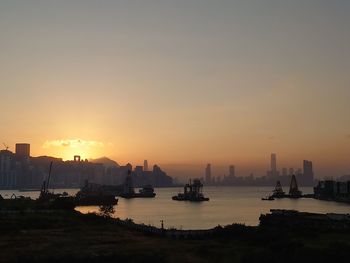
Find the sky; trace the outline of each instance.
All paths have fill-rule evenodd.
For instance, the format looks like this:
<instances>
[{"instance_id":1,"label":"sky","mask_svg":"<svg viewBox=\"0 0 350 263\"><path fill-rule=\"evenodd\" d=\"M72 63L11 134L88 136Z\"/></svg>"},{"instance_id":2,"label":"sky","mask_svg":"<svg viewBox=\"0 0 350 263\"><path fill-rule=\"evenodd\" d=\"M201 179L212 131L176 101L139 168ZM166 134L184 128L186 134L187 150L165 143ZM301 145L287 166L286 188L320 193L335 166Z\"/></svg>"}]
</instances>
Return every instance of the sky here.
<instances>
[{"instance_id":1,"label":"sky","mask_svg":"<svg viewBox=\"0 0 350 263\"><path fill-rule=\"evenodd\" d=\"M47 155L71 159L75 153L85 158L107 156L122 164L129 162L136 165L148 159L151 164L157 163L170 170L172 175L202 174L206 163L212 163L218 174L227 172L229 164L236 164L238 175L245 176L252 172L257 176L264 175L269 167L270 152L278 155L278 168L289 167L301 168L302 159L313 160L317 177L350 174L350 1L344 0L254 0L235 1L223 0L159 0L91 1L87 0L37 1L1 0L0 6L0 139L13 150L15 142L30 142L32 156Z\"/></svg>"}]
</instances>

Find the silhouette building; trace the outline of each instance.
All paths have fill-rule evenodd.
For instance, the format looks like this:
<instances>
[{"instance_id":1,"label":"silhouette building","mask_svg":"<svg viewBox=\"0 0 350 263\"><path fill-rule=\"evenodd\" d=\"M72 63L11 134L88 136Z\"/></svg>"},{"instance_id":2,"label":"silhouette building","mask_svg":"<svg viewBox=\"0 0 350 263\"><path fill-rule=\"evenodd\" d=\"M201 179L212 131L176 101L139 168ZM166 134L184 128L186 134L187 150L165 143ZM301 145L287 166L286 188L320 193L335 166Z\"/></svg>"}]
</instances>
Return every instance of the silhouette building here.
<instances>
[{"instance_id":1,"label":"silhouette building","mask_svg":"<svg viewBox=\"0 0 350 263\"><path fill-rule=\"evenodd\" d=\"M313 165L311 161L305 160L303 162L303 180L306 184L310 184L312 185L314 180Z\"/></svg>"},{"instance_id":2,"label":"silhouette building","mask_svg":"<svg viewBox=\"0 0 350 263\"><path fill-rule=\"evenodd\" d=\"M148 161L146 160L144 160L144 164L143 169L144 171L148 171Z\"/></svg>"},{"instance_id":3,"label":"silhouette building","mask_svg":"<svg viewBox=\"0 0 350 263\"><path fill-rule=\"evenodd\" d=\"M205 170L205 179L206 183L210 183L211 181L211 164L207 164L207 166Z\"/></svg>"},{"instance_id":4,"label":"silhouette building","mask_svg":"<svg viewBox=\"0 0 350 263\"><path fill-rule=\"evenodd\" d=\"M25 158L29 158L30 156L30 144L24 143L17 143L15 147L15 153L17 157Z\"/></svg>"},{"instance_id":5,"label":"silhouette building","mask_svg":"<svg viewBox=\"0 0 350 263\"><path fill-rule=\"evenodd\" d=\"M271 169L269 175L272 177L276 177L278 175L277 170L277 157L275 153L272 153L271 155L271 159L270 163Z\"/></svg>"}]
</instances>

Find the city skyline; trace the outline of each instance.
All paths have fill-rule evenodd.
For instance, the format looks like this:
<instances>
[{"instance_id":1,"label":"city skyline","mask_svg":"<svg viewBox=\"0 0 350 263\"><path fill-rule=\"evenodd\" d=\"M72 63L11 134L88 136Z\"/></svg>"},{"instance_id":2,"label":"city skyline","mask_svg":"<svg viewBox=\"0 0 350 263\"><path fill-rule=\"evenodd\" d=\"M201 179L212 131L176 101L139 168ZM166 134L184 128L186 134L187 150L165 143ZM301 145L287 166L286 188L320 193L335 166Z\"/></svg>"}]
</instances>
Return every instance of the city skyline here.
<instances>
[{"instance_id":1,"label":"city skyline","mask_svg":"<svg viewBox=\"0 0 350 263\"><path fill-rule=\"evenodd\" d=\"M76 153L86 159L106 156L123 163L129 162L142 164L144 159L154 160L179 173L186 167L198 174L207 162L223 166L235 162L238 174L265 174L270 153L277 152L283 167L301 168L300 160L313 160L317 177L338 176L350 173L350 124L348 120L350 89L349 64L350 58L349 1L336 0L332 5L325 1L233 1L214 1L202 0L162 2L154 1L138 1L137 5L128 1L108 2L101 6L89 1L59 2L13 1L0 2L0 80L1 90L0 117L1 121L0 142L12 146L18 141L31 141L34 156L47 155L71 159Z\"/></svg>"},{"instance_id":2,"label":"city skyline","mask_svg":"<svg viewBox=\"0 0 350 263\"><path fill-rule=\"evenodd\" d=\"M260 172L256 174L252 171L248 174L241 173L236 173L236 165L231 164L219 165L214 164L215 172L213 172L211 163L207 163L206 166L204 176L199 170L194 173L190 173L191 169L188 169L184 171L175 170L170 166L165 164L164 167L171 172L171 176L181 181L196 177L201 178L205 181L210 183L214 182L218 182L226 178L228 183L232 182L232 179L237 178L265 178L273 181L278 178L287 177L293 175L299 175L304 174L316 179L333 178L333 177L338 178L347 174L334 176L330 174L324 177L315 175L312 161L306 160L302 160L302 166L290 167L280 166L277 159L278 158L276 153L270 153L270 169L267 169L266 175ZM31 143L15 143L15 151L11 152L10 148L11 147L4 143L5 149L1 150L0 153L6 154L7 152L12 153L21 158L28 158L32 157L37 158L45 157L43 158L51 157L62 161L92 161L96 163L103 162L108 168L113 162L113 166L131 165L143 171L149 171L149 166L147 158L143 160L143 164L130 162L122 163L117 160L111 159L105 156L96 159L90 158L83 158L79 155L74 155L71 159L65 160L58 156L51 156L47 155L37 156L33 156L30 151L31 147ZM313 179L306 182L310 185ZM153 164L157 166L157 160ZM1 165L3 165L1 158ZM202 170L203 166L199 168Z\"/></svg>"},{"instance_id":3,"label":"city skyline","mask_svg":"<svg viewBox=\"0 0 350 263\"><path fill-rule=\"evenodd\" d=\"M84 159L79 155L74 155L72 160L65 160L49 156L32 156L30 150L32 146L28 143L16 143L15 148L15 152L11 152L7 144L5 150L0 150L0 189L6 189L17 188L22 189L39 187L44 179L48 165L50 164L50 172L53 164L55 168L54 177L52 180L55 187L81 187L86 180L95 183L110 185L122 185L126 177L130 172L136 185L141 186L149 184L156 186L174 186L196 178L202 181L207 185L226 186L269 186L273 185L278 181L285 185L289 183L293 178L298 181L300 186L312 186L316 183L312 160L303 160L303 168L289 168L289 173L285 173L288 169L284 167L282 174L278 168L277 153L271 153L270 158L270 167L265 176L254 176L253 172L248 175L237 174L235 165L229 164L226 171L220 174L213 173L211 163L207 164L201 177L197 175L186 176L186 172L179 175L173 173L168 176L165 170L164 172L159 165L155 164L149 170L148 160L144 160L143 165L134 165L129 162L124 165L106 157L95 159Z\"/></svg>"}]
</instances>

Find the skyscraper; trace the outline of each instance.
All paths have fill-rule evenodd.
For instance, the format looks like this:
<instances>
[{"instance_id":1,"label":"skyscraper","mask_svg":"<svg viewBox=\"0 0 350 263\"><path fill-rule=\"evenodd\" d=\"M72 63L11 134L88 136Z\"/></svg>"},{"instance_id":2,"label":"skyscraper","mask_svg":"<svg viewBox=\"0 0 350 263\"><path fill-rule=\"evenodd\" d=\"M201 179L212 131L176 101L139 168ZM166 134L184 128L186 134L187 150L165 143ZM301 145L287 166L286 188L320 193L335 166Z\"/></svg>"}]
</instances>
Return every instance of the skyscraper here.
<instances>
[{"instance_id":1,"label":"skyscraper","mask_svg":"<svg viewBox=\"0 0 350 263\"><path fill-rule=\"evenodd\" d=\"M272 177L276 177L277 175L277 158L275 153L272 153L271 156L271 175Z\"/></svg>"},{"instance_id":2,"label":"skyscraper","mask_svg":"<svg viewBox=\"0 0 350 263\"><path fill-rule=\"evenodd\" d=\"M148 161L146 160L144 160L144 164L143 169L144 171L148 171Z\"/></svg>"},{"instance_id":3,"label":"skyscraper","mask_svg":"<svg viewBox=\"0 0 350 263\"><path fill-rule=\"evenodd\" d=\"M313 185L314 176L313 169L313 165L311 161L305 160L303 162L303 178L305 182L305 184L309 185Z\"/></svg>"},{"instance_id":4,"label":"skyscraper","mask_svg":"<svg viewBox=\"0 0 350 263\"><path fill-rule=\"evenodd\" d=\"M211 164L207 164L205 171L205 179L206 183L210 183L211 181Z\"/></svg>"}]
</instances>

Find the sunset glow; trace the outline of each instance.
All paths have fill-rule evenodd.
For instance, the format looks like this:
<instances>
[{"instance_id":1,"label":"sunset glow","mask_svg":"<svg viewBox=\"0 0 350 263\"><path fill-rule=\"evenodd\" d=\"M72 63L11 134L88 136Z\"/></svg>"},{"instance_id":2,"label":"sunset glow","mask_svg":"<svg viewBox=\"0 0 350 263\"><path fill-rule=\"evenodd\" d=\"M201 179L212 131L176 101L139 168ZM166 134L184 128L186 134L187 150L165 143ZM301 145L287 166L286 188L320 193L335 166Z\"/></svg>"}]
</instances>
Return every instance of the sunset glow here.
<instances>
[{"instance_id":1,"label":"sunset glow","mask_svg":"<svg viewBox=\"0 0 350 263\"><path fill-rule=\"evenodd\" d=\"M267 173L270 152L278 153L280 166L300 167L303 159L313 160L317 177L342 175L350 172L350 123L349 119L350 75L350 44L348 2L340 1L330 7L327 1L291 1L280 4L256 2L254 6L245 1L223 1L218 5L212 1L180 1L138 1L137 7L130 1L110 1L100 6L93 2L75 1L69 4L60 1L50 2L5 1L0 3L1 60L0 65L1 92L0 115L0 140L11 147L17 142L30 142L33 156L48 155L70 159L76 154L86 158L109 157L121 163L141 164L146 158L156 163L172 166L194 164L202 174L206 162L224 166L235 164L240 174L245 177L252 172L258 176Z\"/></svg>"},{"instance_id":2,"label":"sunset glow","mask_svg":"<svg viewBox=\"0 0 350 263\"><path fill-rule=\"evenodd\" d=\"M49 140L44 143L42 147L45 151L50 152L55 155L62 157L65 160L72 160L74 155L80 155L84 159L100 157L105 149L105 145L103 142L95 141L91 141L80 139L63 139L59 140L53 140L49 141Z\"/></svg>"}]
</instances>

